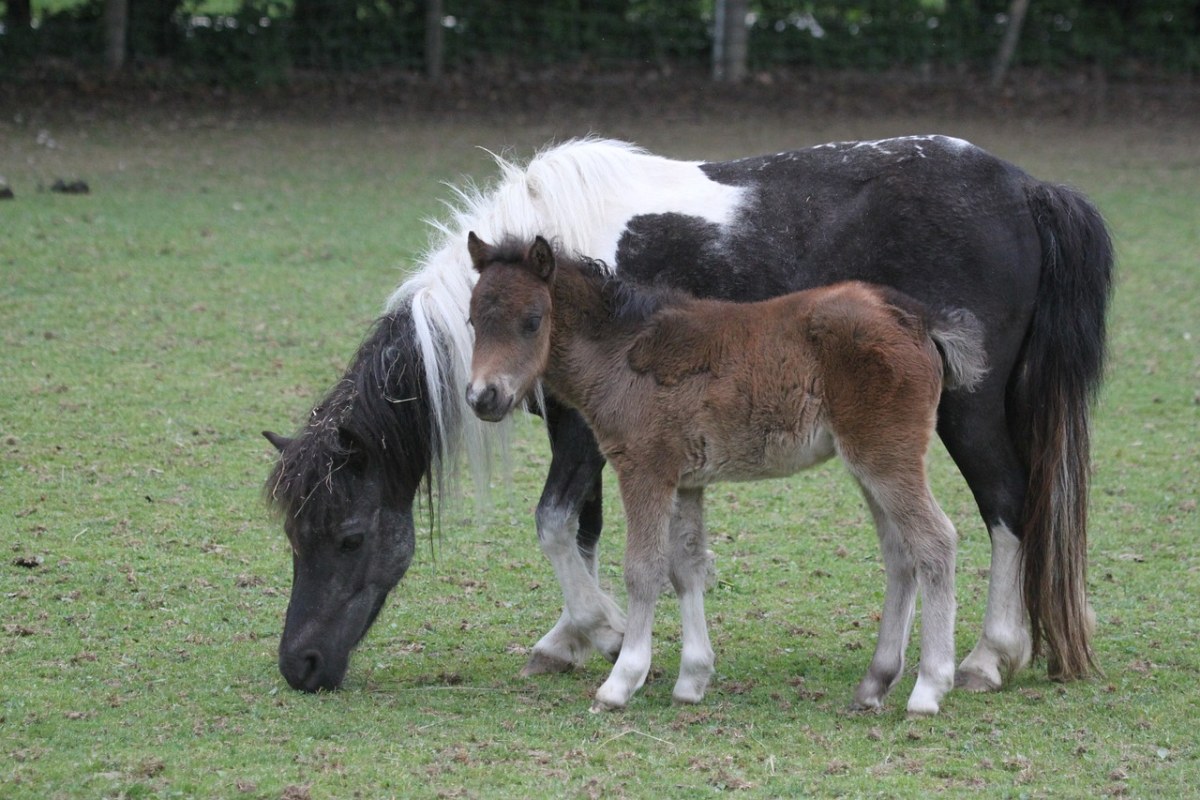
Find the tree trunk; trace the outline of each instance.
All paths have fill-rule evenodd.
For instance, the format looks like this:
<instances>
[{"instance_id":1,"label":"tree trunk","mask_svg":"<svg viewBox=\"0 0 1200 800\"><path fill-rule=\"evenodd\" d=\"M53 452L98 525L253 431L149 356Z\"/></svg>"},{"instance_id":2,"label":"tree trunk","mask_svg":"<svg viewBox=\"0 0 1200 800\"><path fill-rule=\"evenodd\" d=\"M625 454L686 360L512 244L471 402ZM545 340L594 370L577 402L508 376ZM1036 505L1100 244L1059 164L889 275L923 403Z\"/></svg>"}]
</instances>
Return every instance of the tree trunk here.
<instances>
[{"instance_id":1,"label":"tree trunk","mask_svg":"<svg viewBox=\"0 0 1200 800\"><path fill-rule=\"evenodd\" d=\"M1011 0L1009 8L1007 28L994 64L991 82L993 88L999 88L1003 83L1015 52L1030 0Z\"/></svg>"},{"instance_id":2,"label":"tree trunk","mask_svg":"<svg viewBox=\"0 0 1200 800\"><path fill-rule=\"evenodd\" d=\"M747 76L748 36L746 21L748 9L748 0L716 0L714 10L715 27L713 49L713 79L719 82L739 82Z\"/></svg>"},{"instance_id":3,"label":"tree trunk","mask_svg":"<svg viewBox=\"0 0 1200 800\"><path fill-rule=\"evenodd\" d=\"M27 31L32 23L31 0L6 0L5 25L10 32Z\"/></svg>"},{"instance_id":4,"label":"tree trunk","mask_svg":"<svg viewBox=\"0 0 1200 800\"><path fill-rule=\"evenodd\" d=\"M425 27L425 68L427 77L435 81L441 79L444 69L444 49L443 4L442 0L427 0Z\"/></svg>"},{"instance_id":5,"label":"tree trunk","mask_svg":"<svg viewBox=\"0 0 1200 800\"><path fill-rule=\"evenodd\" d=\"M105 0L103 21L105 49L105 63L110 75L114 75L120 72L124 67L126 58L129 10L128 0Z\"/></svg>"}]
</instances>

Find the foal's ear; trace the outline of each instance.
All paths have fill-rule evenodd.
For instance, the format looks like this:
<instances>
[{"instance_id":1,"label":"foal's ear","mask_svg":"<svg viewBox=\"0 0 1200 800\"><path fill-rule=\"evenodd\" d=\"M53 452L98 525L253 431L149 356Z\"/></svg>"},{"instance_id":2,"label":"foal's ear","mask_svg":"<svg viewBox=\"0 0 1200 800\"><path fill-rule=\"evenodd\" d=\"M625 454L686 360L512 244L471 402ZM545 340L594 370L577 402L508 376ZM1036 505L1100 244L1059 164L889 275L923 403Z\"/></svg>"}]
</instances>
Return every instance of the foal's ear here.
<instances>
[{"instance_id":1,"label":"foal's ear","mask_svg":"<svg viewBox=\"0 0 1200 800\"><path fill-rule=\"evenodd\" d=\"M545 238L539 235L535 239L528 252L526 259L538 276L544 280L548 280L554 272L555 266L555 258L552 248Z\"/></svg>"},{"instance_id":2,"label":"foal's ear","mask_svg":"<svg viewBox=\"0 0 1200 800\"><path fill-rule=\"evenodd\" d=\"M490 260L492 251L492 247L482 240L472 231L468 235L468 250L475 270L481 272Z\"/></svg>"},{"instance_id":3,"label":"foal's ear","mask_svg":"<svg viewBox=\"0 0 1200 800\"><path fill-rule=\"evenodd\" d=\"M262 435L281 453L290 445L293 439L286 437L270 431L263 431Z\"/></svg>"}]
</instances>

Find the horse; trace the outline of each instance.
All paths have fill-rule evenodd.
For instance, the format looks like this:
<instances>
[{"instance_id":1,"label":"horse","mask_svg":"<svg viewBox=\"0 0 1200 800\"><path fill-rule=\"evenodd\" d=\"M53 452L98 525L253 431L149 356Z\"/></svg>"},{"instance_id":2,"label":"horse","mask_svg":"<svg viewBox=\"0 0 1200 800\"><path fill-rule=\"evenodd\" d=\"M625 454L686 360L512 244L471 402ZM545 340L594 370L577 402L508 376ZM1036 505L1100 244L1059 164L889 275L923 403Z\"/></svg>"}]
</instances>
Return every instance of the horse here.
<instances>
[{"instance_id":1,"label":"horse","mask_svg":"<svg viewBox=\"0 0 1200 800\"><path fill-rule=\"evenodd\" d=\"M674 161L615 140L577 139L544 150L523 166L498 157L501 176L486 190L461 189L453 216L440 222L419 268L393 292L338 383L317 403L294 437L268 435L279 453L264 488L291 544L294 577L279 649L279 670L294 689L313 691L341 686L354 649L413 559L415 507L426 506L433 523L443 492L463 458L477 471L503 435L471 414L464 400L472 341L466 309L476 274L461 243L471 229L490 239L502 233L552 236L565 251L590 253L632 283L681 289L699 297L751 301L855 278L889 286L930 306L966 308L982 325L989 373L975 391L942 394L937 432L969 486L991 540L991 564L983 633L957 670L956 684L973 691L999 690L1012 673L1044 654L1051 678L1082 679L1095 671L1086 575L1090 411L1104 371L1106 317L1115 266L1107 228L1097 209L1077 190L1041 181L966 141L944 136L915 136L869 142L842 142L722 162ZM552 459L535 517L538 540L563 590L563 613L531 650L523 675L570 669L598 651L613 661L621 649L626 617L597 580L604 459L580 415L548 396L543 409Z\"/></svg>"},{"instance_id":2,"label":"horse","mask_svg":"<svg viewBox=\"0 0 1200 800\"><path fill-rule=\"evenodd\" d=\"M919 591L923 599L920 667L906 710L913 715L935 715L954 680L955 559L957 532L932 495L925 471L925 454L932 440L942 390L970 391L986 373L980 326L968 312L936 312L893 290L859 282L844 282L752 303L695 299L679 292L638 292L592 261L556 255L544 237L487 244L471 232L467 245L478 279L468 308L475 337L467 402L484 421L499 421L541 388L584 417L616 475L629 527L625 563L629 613L621 650L610 675L596 693L592 711L623 709L649 674L655 601L668 575L679 599L683 629L680 671L672 696L679 703L699 703L713 672L714 657L704 614L706 530L687 519L702 518L703 491L712 483L788 476L838 455L858 482L874 518L888 577L877 649L852 703L857 710L877 709L901 675Z\"/></svg>"}]
</instances>

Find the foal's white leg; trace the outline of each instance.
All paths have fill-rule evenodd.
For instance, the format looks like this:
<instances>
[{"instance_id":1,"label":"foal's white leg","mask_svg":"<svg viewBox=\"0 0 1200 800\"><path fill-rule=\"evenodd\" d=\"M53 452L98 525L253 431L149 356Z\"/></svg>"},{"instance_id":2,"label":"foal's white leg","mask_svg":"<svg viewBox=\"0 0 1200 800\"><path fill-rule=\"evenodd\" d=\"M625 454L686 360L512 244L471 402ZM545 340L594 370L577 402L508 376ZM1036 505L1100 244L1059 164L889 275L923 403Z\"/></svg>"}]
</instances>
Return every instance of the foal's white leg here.
<instances>
[{"instance_id":1,"label":"foal's white leg","mask_svg":"<svg viewBox=\"0 0 1200 800\"><path fill-rule=\"evenodd\" d=\"M957 534L952 524L930 495L927 499L928 507L922 518L914 519L914 527L908 531L918 569L918 582L921 595L921 653L917 682L908 700L907 712L916 715L930 715L938 713L941 699L954 685L954 629L956 612L955 573Z\"/></svg>"},{"instance_id":2,"label":"foal's white leg","mask_svg":"<svg viewBox=\"0 0 1200 800\"><path fill-rule=\"evenodd\" d=\"M916 567L896 525L880 507L864 485L863 491L874 518L885 567L886 581L884 605L876 648L868 671L857 688L851 708L858 710L875 710L881 707L884 698L901 676L915 612L917 589Z\"/></svg>"},{"instance_id":3,"label":"foal's white leg","mask_svg":"<svg viewBox=\"0 0 1200 800\"><path fill-rule=\"evenodd\" d=\"M670 577L679 601L682 624L682 649L679 675L673 691L673 700L683 703L697 703L701 701L714 670L714 655L707 628L704 609L704 595L708 570L708 557L703 516L703 489L680 490L675 512L671 521L670 538L671 542Z\"/></svg>"},{"instance_id":4,"label":"foal's white leg","mask_svg":"<svg viewBox=\"0 0 1200 800\"><path fill-rule=\"evenodd\" d=\"M952 524L938 506L926 488L908 491L901 486L886 486L876 482L861 482L876 521L888 579L878 644L871 665L856 692L854 706L859 709L880 708L884 696L900 677L914 615L916 590L922 595L921 649L917 681L906 707L910 714L929 715L938 713L942 696L953 687L954 678L954 626L956 606L954 575L957 536Z\"/></svg>"},{"instance_id":5,"label":"foal's white leg","mask_svg":"<svg viewBox=\"0 0 1200 800\"><path fill-rule=\"evenodd\" d=\"M651 662L652 630L655 606L658 594L657 586L636 588L630 583L629 609L623 646L607 680L597 690L591 710L595 712L624 709L635 691L643 685L648 674Z\"/></svg>"},{"instance_id":6,"label":"foal's white leg","mask_svg":"<svg viewBox=\"0 0 1200 800\"><path fill-rule=\"evenodd\" d=\"M675 490L660 491L647 480L620 481L628 525L625 565L625 577L628 595L628 614L620 653L608 678L597 691L591 711L595 712L624 708L635 691L643 685L648 674L651 662L652 630L656 602L668 570L669 529L675 500Z\"/></svg>"},{"instance_id":7,"label":"foal's white leg","mask_svg":"<svg viewBox=\"0 0 1200 800\"><path fill-rule=\"evenodd\" d=\"M540 639L522 672L525 676L543 673L565 671L583 663L594 649L598 649L611 661L615 660L621 648L625 622L624 614L614 600L599 588L596 558L594 552L585 558L576 544L578 513L566 509L551 507L538 510L537 518L539 542L543 552L551 563L563 593L565 609L554 627Z\"/></svg>"},{"instance_id":8,"label":"foal's white leg","mask_svg":"<svg viewBox=\"0 0 1200 800\"><path fill-rule=\"evenodd\" d=\"M1020 542L1008 527L1001 524L990 529L992 555L986 608L982 635L976 646L960 665L956 677L956 685L969 691L994 691L1000 689L1005 678L1030 663L1032 647L1022 591Z\"/></svg>"}]
</instances>

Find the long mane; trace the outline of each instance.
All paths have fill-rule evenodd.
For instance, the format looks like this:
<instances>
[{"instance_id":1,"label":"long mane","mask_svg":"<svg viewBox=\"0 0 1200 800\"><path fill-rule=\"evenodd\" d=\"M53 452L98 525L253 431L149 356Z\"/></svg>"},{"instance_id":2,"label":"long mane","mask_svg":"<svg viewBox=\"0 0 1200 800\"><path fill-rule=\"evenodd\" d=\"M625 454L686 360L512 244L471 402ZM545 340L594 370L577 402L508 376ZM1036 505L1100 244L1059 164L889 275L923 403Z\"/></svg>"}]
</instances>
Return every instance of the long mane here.
<instances>
[{"instance_id":1,"label":"long mane","mask_svg":"<svg viewBox=\"0 0 1200 800\"><path fill-rule=\"evenodd\" d=\"M500 174L496 183L487 189L451 187L457 197L447 221L430 221L436 232L429 250L420 260L418 270L395 290L387 302L387 310L408 307L426 385L442 389L430 394L430 440L438 443L430 469L437 483L452 472L461 456L465 455L477 485L485 485L493 454L506 451L506 426L481 422L466 410L464 399L473 341L466 322L470 297L476 279L465 244L469 230L492 242L510 235L528 240L539 234L555 242L561 253L586 253L606 265L614 264L618 242L628 220L636 214L673 212L690 213L726 223L741 196L741 190L712 182L700 171L699 162L676 161L651 154L631 144L613 140L590 138L570 141L539 152L525 167L494 154Z\"/></svg>"},{"instance_id":2,"label":"long mane","mask_svg":"<svg viewBox=\"0 0 1200 800\"><path fill-rule=\"evenodd\" d=\"M305 517L325 524L342 514L356 483L349 474L360 461L378 466L375 472L383 479L382 493L389 504L410 500L422 482L431 501L433 484L425 480L433 453L438 450L437 431L422 424L439 392L430 392L419 373L421 354L414 345L410 315L403 305L379 318L360 346L345 374L312 410L299 435L284 449L265 485L267 497L286 518Z\"/></svg>"}]
</instances>

